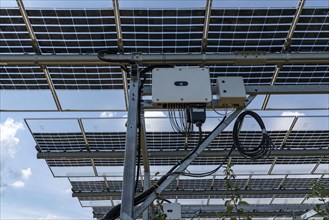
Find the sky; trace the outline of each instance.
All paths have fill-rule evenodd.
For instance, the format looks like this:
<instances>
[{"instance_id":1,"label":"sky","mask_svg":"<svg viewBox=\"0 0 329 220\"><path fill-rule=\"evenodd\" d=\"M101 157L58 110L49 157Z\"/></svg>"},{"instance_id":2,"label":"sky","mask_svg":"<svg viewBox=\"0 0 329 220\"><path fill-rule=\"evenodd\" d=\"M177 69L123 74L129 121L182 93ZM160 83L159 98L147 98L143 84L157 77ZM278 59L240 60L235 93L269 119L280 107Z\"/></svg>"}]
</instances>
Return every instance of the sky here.
<instances>
[{"instance_id":1,"label":"sky","mask_svg":"<svg viewBox=\"0 0 329 220\"><path fill-rule=\"evenodd\" d=\"M109 109L124 110L123 92L103 91L94 92L76 91L58 91L58 95L64 109L104 110L99 112L65 112L61 113L53 112L0 112L1 179L0 192L0 219L12 220L35 219L41 220L62 219L92 219L91 208L81 208L77 198L72 198L69 181L65 178L54 178L44 160L36 159L35 143L24 121L25 118L79 118L125 116L127 112L108 112ZM273 129L280 127L284 124L288 126L294 116L329 115L328 110L316 111L308 111L298 110L299 107L305 107L305 103L310 106L322 108L328 108L329 102L328 95L308 96L272 96L268 107L288 107L294 110L280 110L260 113L266 115L286 116L287 123L274 124L271 120L266 120L266 125ZM54 110L55 106L49 91L0 91L0 109L21 109L30 110L36 107L45 110ZM26 8L45 8L49 7L64 8L80 7L89 8L112 7L111 1L79 1L54 1L25 0ZM255 0L251 1L237 1L234 5L228 0L214 2L214 7L254 7L255 3L259 7L278 6L295 7L297 1L280 0L272 1ZM130 1L120 0L121 7L138 7L147 8L177 7L177 1L161 1L154 5L149 1L136 1L134 6ZM0 7L16 7L16 0L1 0ZM251 106L255 109L260 107L264 96L258 96ZM323 6L327 1L306 1L307 6ZM189 1L189 7L204 7L203 1ZM147 125L148 129L159 129L153 119ZM319 130L323 126L328 129L321 119L315 124ZM310 126L315 127L306 119L299 127ZM148 116L164 116L166 113L148 113ZM187 1L181 1L180 7L185 7ZM215 119L208 129L214 125ZM255 125L250 123L250 129ZM279 169L279 173L286 172Z\"/></svg>"},{"instance_id":2,"label":"sky","mask_svg":"<svg viewBox=\"0 0 329 220\"><path fill-rule=\"evenodd\" d=\"M43 115L39 113L33 113L29 114L23 113L0 113L1 139L1 199L0 204L1 206L0 219L52 219L92 219L91 209L82 209L77 199L71 197L71 187L67 179L54 179L49 169L44 160L37 160L36 157L35 143L23 120L28 115L37 117Z\"/></svg>"}]
</instances>

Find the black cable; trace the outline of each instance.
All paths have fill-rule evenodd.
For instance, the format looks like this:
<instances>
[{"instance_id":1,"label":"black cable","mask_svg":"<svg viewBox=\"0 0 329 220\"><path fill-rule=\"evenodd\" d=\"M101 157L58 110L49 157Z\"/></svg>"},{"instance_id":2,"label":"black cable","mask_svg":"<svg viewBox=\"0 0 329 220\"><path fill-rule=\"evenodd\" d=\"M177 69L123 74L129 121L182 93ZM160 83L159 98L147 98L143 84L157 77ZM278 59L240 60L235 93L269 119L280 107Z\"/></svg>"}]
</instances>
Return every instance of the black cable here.
<instances>
[{"instance_id":1,"label":"black cable","mask_svg":"<svg viewBox=\"0 0 329 220\"><path fill-rule=\"evenodd\" d=\"M260 116L256 113L248 110L240 114L237 118L234 125L233 130L233 148L237 148L237 149L243 157L248 157L253 159L257 159L261 158L265 156L269 156L272 149L275 147L272 141L267 132L264 124ZM239 137L240 130L243 122L244 118L247 114L248 115L254 118L259 125L262 131L262 137L261 141L259 145L254 147L246 147L240 142Z\"/></svg>"},{"instance_id":2,"label":"black cable","mask_svg":"<svg viewBox=\"0 0 329 220\"><path fill-rule=\"evenodd\" d=\"M175 174L180 174L180 172L174 172L175 169L185 161L198 150L204 140L207 138L224 122L225 118L216 126L216 127L213 131L208 134L206 138L200 141L199 140L199 145L198 145L187 155L181 160L174 165L169 171L158 180L156 184L153 185L148 189L134 198L134 206L135 206L141 203L147 199L158 187L159 186L168 178L168 176ZM120 216L120 214L121 204L118 204L106 213L104 217L100 220L114 220Z\"/></svg>"},{"instance_id":3,"label":"black cable","mask_svg":"<svg viewBox=\"0 0 329 220\"><path fill-rule=\"evenodd\" d=\"M119 59L114 60L103 57L108 54L110 55L117 54L117 51L115 50L109 51L111 50L102 50L98 52L97 55L99 59L105 62L116 63L116 64L119 63L123 63L136 64L136 62L132 60L128 59L117 60Z\"/></svg>"},{"instance_id":4,"label":"black cable","mask_svg":"<svg viewBox=\"0 0 329 220\"><path fill-rule=\"evenodd\" d=\"M230 156L234 148L232 147L230 151L226 157L224 159L220 165L214 169L210 171L202 173L196 173L176 172L171 173L173 174L177 174L185 176L196 177L200 178L203 177L209 176L217 172L225 163ZM226 117L225 115L224 117L221 121L217 127L220 125L225 121ZM200 136L200 132L202 132L199 128L199 138ZM198 145L200 146L202 142L199 142ZM199 139L200 141L200 138Z\"/></svg>"}]
</instances>

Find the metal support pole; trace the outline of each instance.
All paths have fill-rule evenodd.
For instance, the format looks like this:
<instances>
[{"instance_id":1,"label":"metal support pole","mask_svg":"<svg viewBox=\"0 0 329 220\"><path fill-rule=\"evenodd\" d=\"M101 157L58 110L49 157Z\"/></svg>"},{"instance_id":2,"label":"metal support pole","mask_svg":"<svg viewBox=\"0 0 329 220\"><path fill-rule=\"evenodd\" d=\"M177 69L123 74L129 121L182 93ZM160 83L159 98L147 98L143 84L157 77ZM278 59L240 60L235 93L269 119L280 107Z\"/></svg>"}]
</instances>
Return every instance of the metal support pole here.
<instances>
[{"instance_id":1,"label":"metal support pole","mask_svg":"<svg viewBox=\"0 0 329 220\"><path fill-rule=\"evenodd\" d=\"M215 129L201 144L198 149L175 170L175 172L183 172L191 163L209 144L226 128L228 124L234 120L243 110L244 109L237 109L230 115L229 115L223 123L215 128ZM142 204L138 207L136 208L134 217L137 218L152 202L156 199L157 195L164 191L164 189L170 185L172 181L173 181L180 175L176 174L173 174L168 177ZM249 96L246 100L245 106L249 106L247 105L256 97L254 96Z\"/></svg>"},{"instance_id":2,"label":"metal support pole","mask_svg":"<svg viewBox=\"0 0 329 220\"><path fill-rule=\"evenodd\" d=\"M143 112L143 116L140 122L141 124L140 136L141 140L141 151L143 159L144 173L144 191L146 191L149 187L150 189L151 183L150 170L148 154L147 142L146 135L146 129L145 125L144 110ZM150 219L150 210L148 207L143 213L143 220L147 220Z\"/></svg>"},{"instance_id":3,"label":"metal support pole","mask_svg":"<svg viewBox=\"0 0 329 220\"><path fill-rule=\"evenodd\" d=\"M125 148L124 170L123 177L123 189L121 197L122 204L120 213L121 219L128 220L133 219L134 197L135 192L134 191L135 182L136 162L137 136L138 138L138 125L139 117L138 113L139 101L139 78L138 65L132 65L132 72L130 82L130 87L129 106L128 111L127 132Z\"/></svg>"},{"instance_id":4,"label":"metal support pole","mask_svg":"<svg viewBox=\"0 0 329 220\"><path fill-rule=\"evenodd\" d=\"M150 171L145 171L144 169L144 191L148 189L148 187L149 189L151 185L150 182ZM143 220L149 220L150 218L150 210L148 206L143 213Z\"/></svg>"},{"instance_id":5,"label":"metal support pole","mask_svg":"<svg viewBox=\"0 0 329 220\"><path fill-rule=\"evenodd\" d=\"M206 52L208 41L208 34L210 21L212 5L212 0L207 0L206 4L205 13L204 23L203 34L201 44L201 51L202 53Z\"/></svg>"}]
</instances>

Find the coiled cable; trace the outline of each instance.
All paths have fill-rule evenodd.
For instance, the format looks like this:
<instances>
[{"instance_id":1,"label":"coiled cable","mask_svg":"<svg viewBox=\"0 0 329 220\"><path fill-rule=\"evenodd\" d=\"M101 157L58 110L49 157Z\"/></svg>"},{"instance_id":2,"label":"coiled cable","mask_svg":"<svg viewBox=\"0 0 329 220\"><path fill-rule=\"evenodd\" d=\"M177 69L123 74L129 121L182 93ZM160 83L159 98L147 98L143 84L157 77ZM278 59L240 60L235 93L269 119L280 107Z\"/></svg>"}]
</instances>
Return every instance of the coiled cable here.
<instances>
[{"instance_id":1,"label":"coiled cable","mask_svg":"<svg viewBox=\"0 0 329 220\"><path fill-rule=\"evenodd\" d=\"M260 116L256 113L252 111L247 110L240 114L237 118L234 125L233 130L233 148L236 148L242 156L254 159L258 159L269 156L271 151L275 146L272 141L267 132L264 124ZM259 125L262 131L262 138L260 144L256 146L245 147L240 141L239 136L240 131L244 118L248 115L254 118Z\"/></svg>"}]
</instances>

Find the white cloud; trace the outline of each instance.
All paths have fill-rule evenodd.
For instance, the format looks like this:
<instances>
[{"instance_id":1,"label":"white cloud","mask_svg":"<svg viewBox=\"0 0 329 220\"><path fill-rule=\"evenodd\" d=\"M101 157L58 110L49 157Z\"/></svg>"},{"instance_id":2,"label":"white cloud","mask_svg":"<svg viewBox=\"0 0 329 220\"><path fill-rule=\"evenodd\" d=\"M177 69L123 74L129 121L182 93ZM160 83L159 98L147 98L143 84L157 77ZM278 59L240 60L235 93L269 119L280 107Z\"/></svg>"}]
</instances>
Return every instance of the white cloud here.
<instances>
[{"instance_id":1,"label":"white cloud","mask_svg":"<svg viewBox=\"0 0 329 220\"><path fill-rule=\"evenodd\" d=\"M58 216L57 216L53 214L47 214L47 216L38 218L40 220L52 220L59 219Z\"/></svg>"},{"instance_id":2,"label":"white cloud","mask_svg":"<svg viewBox=\"0 0 329 220\"><path fill-rule=\"evenodd\" d=\"M31 177L32 173L32 172L31 168L26 168L28 169L23 170L25 169L21 170L22 179L23 178L25 180L27 180Z\"/></svg>"},{"instance_id":3,"label":"white cloud","mask_svg":"<svg viewBox=\"0 0 329 220\"><path fill-rule=\"evenodd\" d=\"M302 113L301 113L297 111L293 112L291 111L285 111L281 113L281 116L303 116L306 114Z\"/></svg>"},{"instance_id":4,"label":"white cloud","mask_svg":"<svg viewBox=\"0 0 329 220\"><path fill-rule=\"evenodd\" d=\"M164 117L166 116L164 112L160 111L145 111L145 117Z\"/></svg>"},{"instance_id":5,"label":"white cloud","mask_svg":"<svg viewBox=\"0 0 329 220\"><path fill-rule=\"evenodd\" d=\"M18 130L23 130L24 128L23 123L19 122L15 122L13 118L7 118L5 122L0 124L0 140L1 152L2 156L6 156L8 155L13 158L14 157L16 152L17 152L17 147L19 142L19 138L15 137Z\"/></svg>"},{"instance_id":6,"label":"white cloud","mask_svg":"<svg viewBox=\"0 0 329 220\"><path fill-rule=\"evenodd\" d=\"M100 117L114 117L116 114L117 113L111 112L102 112L100 115Z\"/></svg>"},{"instance_id":7,"label":"white cloud","mask_svg":"<svg viewBox=\"0 0 329 220\"><path fill-rule=\"evenodd\" d=\"M25 183L21 181L17 181L11 184L11 186L15 188L23 188L25 185Z\"/></svg>"}]
</instances>

